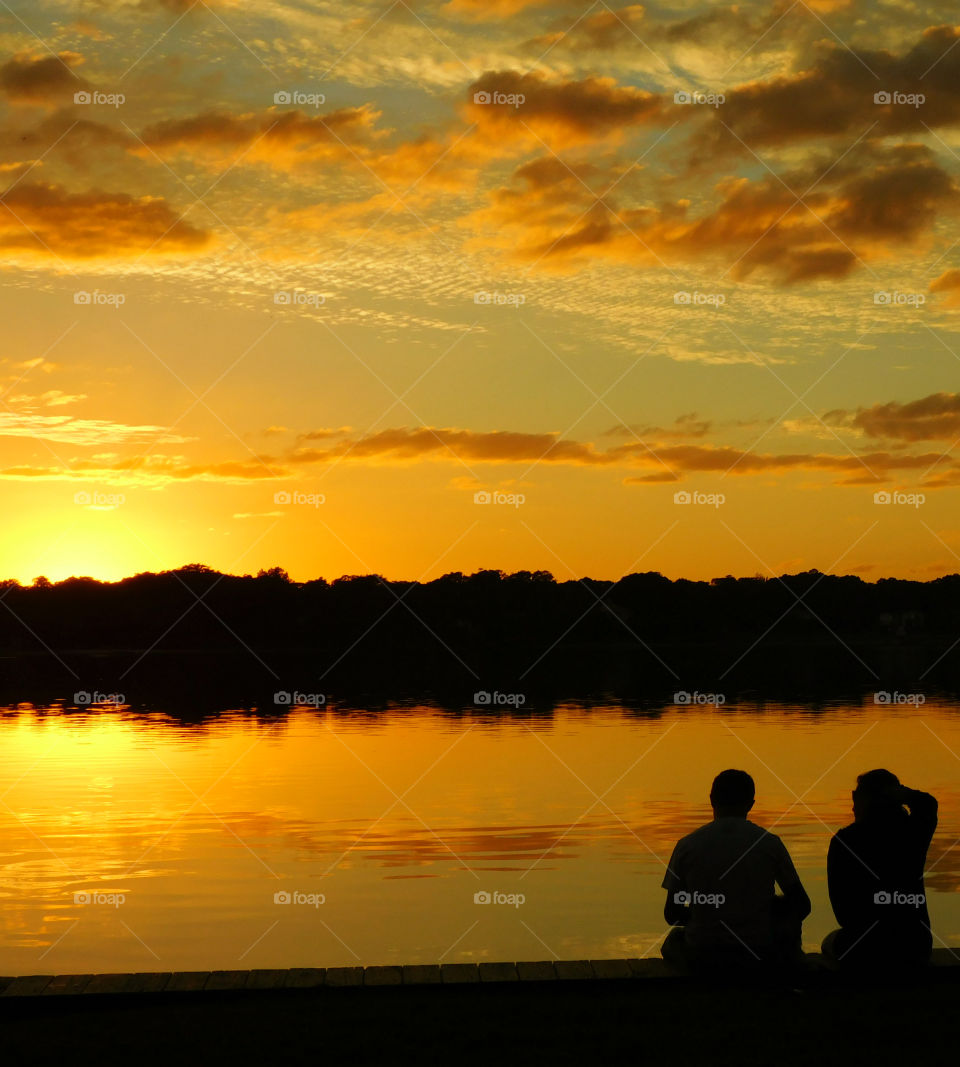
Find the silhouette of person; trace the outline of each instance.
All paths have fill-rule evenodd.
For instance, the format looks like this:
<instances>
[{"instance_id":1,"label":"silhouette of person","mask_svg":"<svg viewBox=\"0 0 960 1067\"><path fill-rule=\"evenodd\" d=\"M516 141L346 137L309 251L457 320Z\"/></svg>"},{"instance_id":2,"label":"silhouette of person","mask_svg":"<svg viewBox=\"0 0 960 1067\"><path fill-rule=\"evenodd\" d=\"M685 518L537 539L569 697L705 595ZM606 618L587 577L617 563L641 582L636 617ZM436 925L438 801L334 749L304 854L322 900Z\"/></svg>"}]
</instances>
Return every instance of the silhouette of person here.
<instances>
[{"instance_id":1,"label":"silhouette of person","mask_svg":"<svg viewBox=\"0 0 960 1067\"><path fill-rule=\"evenodd\" d=\"M833 835L827 857L828 888L831 904L840 928L827 936L821 948L827 964L835 968L900 968L927 964L933 947L924 884L925 857L937 823L938 801L930 794L905 787L894 774L883 768L859 774L853 796L854 822Z\"/></svg>"},{"instance_id":2,"label":"silhouette of person","mask_svg":"<svg viewBox=\"0 0 960 1067\"><path fill-rule=\"evenodd\" d=\"M662 885L666 892L664 919L673 927L660 950L665 961L684 972L726 972L738 970L776 969L785 971L802 962L801 926L812 907L789 854L780 838L747 819L755 798L755 783L747 772L731 769L720 772L712 783L710 797L714 819L680 840L674 849Z\"/></svg>"}]
</instances>

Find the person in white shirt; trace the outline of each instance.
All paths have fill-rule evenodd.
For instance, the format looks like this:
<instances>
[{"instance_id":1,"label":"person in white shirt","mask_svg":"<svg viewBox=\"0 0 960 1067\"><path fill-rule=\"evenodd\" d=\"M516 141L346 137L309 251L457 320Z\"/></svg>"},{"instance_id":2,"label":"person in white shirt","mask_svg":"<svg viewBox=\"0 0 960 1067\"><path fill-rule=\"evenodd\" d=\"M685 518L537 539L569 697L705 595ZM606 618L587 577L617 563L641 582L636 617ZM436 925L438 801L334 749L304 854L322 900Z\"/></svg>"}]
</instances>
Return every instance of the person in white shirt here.
<instances>
[{"instance_id":1,"label":"person in white shirt","mask_svg":"<svg viewBox=\"0 0 960 1067\"><path fill-rule=\"evenodd\" d=\"M674 849L662 885L667 893L663 917L673 927L662 945L662 957L670 964L681 971L699 971L788 967L801 961L801 923L812 907L782 839L747 819L755 798L754 780L743 770L722 771L713 781L710 796L714 819L680 840Z\"/></svg>"}]
</instances>

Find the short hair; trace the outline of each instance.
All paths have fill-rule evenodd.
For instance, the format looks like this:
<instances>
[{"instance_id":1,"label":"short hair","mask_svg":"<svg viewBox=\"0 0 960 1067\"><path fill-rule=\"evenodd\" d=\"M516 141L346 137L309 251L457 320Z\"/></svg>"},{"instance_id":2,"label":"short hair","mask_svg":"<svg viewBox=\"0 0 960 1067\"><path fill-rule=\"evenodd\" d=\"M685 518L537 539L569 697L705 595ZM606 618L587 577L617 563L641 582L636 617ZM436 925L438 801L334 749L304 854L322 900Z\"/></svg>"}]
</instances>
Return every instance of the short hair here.
<instances>
[{"instance_id":1,"label":"short hair","mask_svg":"<svg viewBox=\"0 0 960 1067\"><path fill-rule=\"evenodd\" d=\"M875 769L857 776L857 782L856 791L864 796L875 797L883 794L888 790L901 784L898 777L886 769Z\"/></svg>"},{"instance_id":2,"label":"short hair","mask_svg":"<svg viewBox=\"0 0 960 1067\"><path fill-rule=\"evenodd\" d=\"M751 776L745 771L733 769L728 769L719 773L713 781L710 794L711 803L716 807L749 807L755 799L755 783Z\"/></svg>"}]
</instances>

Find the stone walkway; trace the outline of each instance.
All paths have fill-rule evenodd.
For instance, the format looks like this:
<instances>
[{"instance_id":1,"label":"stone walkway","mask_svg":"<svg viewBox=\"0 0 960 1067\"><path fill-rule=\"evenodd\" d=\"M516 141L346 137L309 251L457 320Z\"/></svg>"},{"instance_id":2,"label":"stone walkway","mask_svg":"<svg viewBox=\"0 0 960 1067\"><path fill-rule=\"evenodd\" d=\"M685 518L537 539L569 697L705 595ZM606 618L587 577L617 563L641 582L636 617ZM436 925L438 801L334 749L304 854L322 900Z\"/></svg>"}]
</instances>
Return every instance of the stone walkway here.
<instances>
[{"instance_id":1,"label":"stone walkway","mask_svg":"<svg viewBox=\"0 0 960 1067\"><path fill-rule=\"evenodd\" d=\"M0 997L36 997L105 994L184 993L208 991L222 991L362 987L449 985L453 984L605 980L660 979L674 977L660 958L637 959L429 964L390 966L198 971L65 975L29 975L0 978ZM960 967L960 952L935 948L932 961L933 968ZM810 967L817 969L822 965L819 953L806 954Z\"/></svg>"}]
</instances>

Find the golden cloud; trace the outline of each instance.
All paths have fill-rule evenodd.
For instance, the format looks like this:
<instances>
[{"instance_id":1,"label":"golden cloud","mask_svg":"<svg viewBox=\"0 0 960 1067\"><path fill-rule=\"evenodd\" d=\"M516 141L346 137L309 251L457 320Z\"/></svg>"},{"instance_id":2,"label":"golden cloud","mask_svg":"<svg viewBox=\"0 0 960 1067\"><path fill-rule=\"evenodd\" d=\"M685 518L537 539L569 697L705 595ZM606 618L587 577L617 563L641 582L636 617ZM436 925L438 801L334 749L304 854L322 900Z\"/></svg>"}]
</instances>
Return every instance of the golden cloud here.
<instances>
[{"instance_id":1,"label":"golden cloud","mask_svg":"<svg viewBox=\"0 0 960 1067\"><path fill-rule=\"evenodd\" d=\"M146 127L139 135L146 146L162 155L165 151L184 152L196 158L212 157L216 162L242 153L245 161L284 166L297 162L350 157L352 146L367 144L388 131L377 131L375 127L381 113L368 104L311 116L298 109L239 114L211 111L180 119L165 120Z\"/></svg>"},{"instance_id":2,"label":"golden cloud","mask_svg":"<svg viewBox=\"0 0 960 1067\"><path fill-rule=\"evenodd\" d=\"M486 72L468 87L465 114L496 144L504 140L535 144L538 137L559 146L620 137L632 127L659 122L664 118L664 101L660 95L629 86L621 86L611 77L589 77L578 80L549 79L541 73L503 70Z\"/></svg>"},{"instance_id":3,"label":"golden cloud","mask_svg":"<svg viewBox=\"0 0 960 1067\"><path fill-rule=\"evenodd\" d=\"M727 91L725 101L716 111L705 141L696 144L697 152L709 155L720 149L744 154L767 145L777 145L870 132L871 137L912 133L922 135L930 128L958 125L960 115L960 27L945 25L929 28L909 50L900 56L884 50L858 51L834 44L823 48L815 62L798 73L748 83ZM685 112L706 110L685 108Z\"/></svg>"},{"instance_id":4,"label":"golden cloud","mask_svg":"<svg viewBox=\"0 0 960 1067\"><path fill-rule=\"evenodd\" d=\"M939 392L908 403L890 402L850 411L839 409L828 412L823 419L830 425L847 427L860 431L870 438L908 441L939 440L960 440L960 394Z\"/></svg>"},{"instance_id":5,"label":"golden cloud","mask_svg":"<svg viewBox=\"0 0 960 1067\"><path fill-rule=\"evenodd\" d=\"M56 184L21 183L0 196L0 248L12 253L80 259L100 257L120 257L148 253L195 252L209 244L211 234L183 220L163 197L139 197L96 190L72 194Z\"/></svg>"},{"instance_id":6,"label":"golden cloud","mask_svg":"<svg viewBox=\"0 0 960 1067\"><path fill-rule=\"evenodd\" d=\"M733 279L741 279L760 269L784 284L847 276L859 261L890 256L892 247L914 244L929 233L938 216L960 206L960 190L925 146L905 144L889 148L865 147L832 166L820 162L781 177L725 179L716 188L720 203L696 217L690 217L688 200L635 207L620 206L615 196L592 193L577 166L568 166L555 157L545 157L517 168L510 186L492 191L488 205L465 220L477 233L475 244L496 247L518 262L534 262L547 269L572 270L592 259L602 258L648 266L675 263L701 263L708 255L728 262Z\"/></svg>"},{"instance_id":7,"label":"golden cloud","mask_svg":"<svg viewBox=\"0 0 960 1067\"><path fill-rule=\"evenodd\" d=\"M87 82L74 73L72 68L83 63L83 56L76 52L62 51L55 55L36 56L22 53L10 59L0 67L0 91L9 99L16 102L43 103L72 95L77 91L88 86Z\"/></svg>"}]
</instances>

